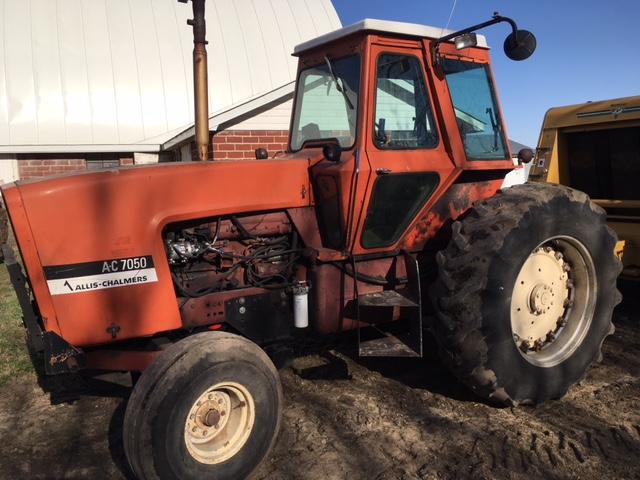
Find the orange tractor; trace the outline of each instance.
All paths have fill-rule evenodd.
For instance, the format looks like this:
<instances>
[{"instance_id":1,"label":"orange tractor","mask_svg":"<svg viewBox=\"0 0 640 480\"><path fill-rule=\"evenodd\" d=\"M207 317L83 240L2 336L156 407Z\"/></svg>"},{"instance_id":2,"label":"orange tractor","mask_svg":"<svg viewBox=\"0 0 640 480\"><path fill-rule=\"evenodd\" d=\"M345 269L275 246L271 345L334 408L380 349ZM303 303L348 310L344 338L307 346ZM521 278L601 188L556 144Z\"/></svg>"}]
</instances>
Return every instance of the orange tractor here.
<instances>
[{"instance_id":1,"label":"orange tractor","mask_svg":"<svg viewBox=\"0 0 640 480\"><path fill-rule=\"evenodd\" d=\"M298 46L299 67L288 152L271 160L258 150L256 160L200 162L114 169L4 185L1 192L26 272L22 271L9 245L2 250L23 310L30 349L43 354L47 375L85 369L142 372L134 387L125 414L124 447L132 469L139 478L246 478L266 456L275 440L281 420L282 394L278 373L267 353L300 337L353 330L360 356L422 356L424 330L434 334L443 359L459 379L481 396L503 404L538 403L563 396L600 355L601 343L612 331L611 314L620 297L615 285L621 266L613 253L616 237L607 227L605 213L582 193L563 186L530 183L499 191L504 175L513 168L485 40L473 31L498 22L508 22L513 30L504 43L506 55L518 61L528 57L536 46L534 36L497 14L487 22L441 37L441 29L368 19ZM194 1L195 81L203 79L204 37L203 0ZM196 132L207 134L200 96Z\"/></svg>"}]
</instances>

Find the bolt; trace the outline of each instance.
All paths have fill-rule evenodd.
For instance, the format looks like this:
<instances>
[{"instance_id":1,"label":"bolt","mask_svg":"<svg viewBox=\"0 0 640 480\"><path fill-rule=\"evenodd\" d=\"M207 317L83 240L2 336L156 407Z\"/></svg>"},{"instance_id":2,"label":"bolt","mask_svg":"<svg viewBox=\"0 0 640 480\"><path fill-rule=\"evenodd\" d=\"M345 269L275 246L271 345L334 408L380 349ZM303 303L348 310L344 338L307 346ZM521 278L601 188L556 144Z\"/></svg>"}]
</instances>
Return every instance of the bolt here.
<instances>
[{"instance_id":1,"label":"bolt","mask_svg":"<svg viewBox=\"0 0 640 480\"><path fill-rule=\"evenodd\" d=\"M239 313L242 314L244 314L246 312L246 308L243 306L242 305L239 309Z\"/></svg>"},{"instance_id":2,"label":"bolt","mask_svg":"<svg viewBox=\"0 0 640 480\"><path fill-rule=\"evenodd\" d=\"M557 251L554 255L557 260L559 260L563 259L563 257L562 253Z\"/></svg>"},{"instance_id":3,"label":"bolt","mask_svg":"<svg viewBox=\"0 0 640 480\"><path fill-rule=\"evenodd\" d=\"M213 394L209 394L208 397L209 400L212 400L214 396Z\"/></svg>"},{"instance_id":4,"label":"bolt","mask_svg":"<svg viewBox=\"0 0 640 480\"><path fill-rule=\"evenodd\" d=\"M520 345L520 350L525 353L527 352L529 348L529 344L528 341L524 340Z\"/></svg>"},{"instance_id":5,"label":"bolt","mask_svg":"<svg viewBox=\"0 0 640 480\"><path fill-rule=\"evenodd\" d=\"M206 436L207 434L207 430L204 430L203 432L203 436Z\"/></svg>"},{"instance_id":6,"label":"bolt","mask_svg":"<svg viewBox=\"0 0 640 480\"><path fill-rule=\"evenodd\" d=\"M195 418L195 414L191 414L190 417L191 420L194 420Z\"/></svg>"},{"instance_id":7,"label":"bolt","mask_svg":"<svg viewBox=\"0 0 640 480\"><path fill-rule=\"evenodd\" d=\"M226 414L226 412L225 411L221 411L220 414L221 416L225 416Z\"/></svg>"},{"instance_id":8,"label":"bolt","mask_svg":"<svg viewBox=\"0 0 640 480\"><path fill-rule=\"evenodd\" d=\"M240 297L238 301L240 305L244 305L245 301L245 298L244 297Z\"/></svg>"},{"instance_id":9,"label":"bolt","mask_svg":"<svg viewBox=\"0 0 640 480\"><path fill-rule=\"evenodd\" d=\"M223 401L220 397L218 400L218 404L222 405L223 403Z\"/></svg>"}]
</instances>

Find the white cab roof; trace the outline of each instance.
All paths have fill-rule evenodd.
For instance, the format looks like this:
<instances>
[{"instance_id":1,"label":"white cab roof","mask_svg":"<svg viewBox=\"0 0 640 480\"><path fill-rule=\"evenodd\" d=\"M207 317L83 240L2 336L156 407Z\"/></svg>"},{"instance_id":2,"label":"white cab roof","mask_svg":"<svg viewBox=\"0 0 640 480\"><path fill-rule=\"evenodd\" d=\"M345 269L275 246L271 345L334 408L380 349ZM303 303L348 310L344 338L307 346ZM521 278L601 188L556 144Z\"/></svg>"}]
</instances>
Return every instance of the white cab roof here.
<instances>
[{"instance_id":1,"label":"white cab roof","mask_svg":"<svg viewBox=\"0 0 640 480\"><path fill-rule=\"evenodd\" d=\"M303 52L344 37L357 32L363 32L367 31L393 34L421 38L429 38L436 39L454 32L453 30L449 30L442 28L418 24L372 19L365 19L357 23L351 25L320 36L316 38L300 44L295 47L294 52L296 56ZM482 35L477 35L478 46L488 48L486 38Z\"/></svg>"}]
</instances>

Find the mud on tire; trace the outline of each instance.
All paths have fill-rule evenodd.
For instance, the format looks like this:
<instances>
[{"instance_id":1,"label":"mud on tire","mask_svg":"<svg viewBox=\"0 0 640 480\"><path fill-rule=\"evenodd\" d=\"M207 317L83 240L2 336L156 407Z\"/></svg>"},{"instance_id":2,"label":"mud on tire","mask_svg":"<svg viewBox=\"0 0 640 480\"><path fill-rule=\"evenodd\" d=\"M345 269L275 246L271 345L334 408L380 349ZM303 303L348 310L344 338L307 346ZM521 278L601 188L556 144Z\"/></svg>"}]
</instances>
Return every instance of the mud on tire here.
<instances>
[{"instance_id":1,"label":"mud on tire","mask_svg":"<svg viewBox=\"0 0 640 480\"><path fill-rule=\"evenodd\" d=\"M127 406L124 422L124 448L132 470L139 479L189 479L212 478L219 480L238 480L248 477L268 454L274 443L279 429L282 410L282 391L277 371L267 356L257 345L239 336L222 332L205 332L183 339L164 351L143 374L135 386ZM192 428L203 436L214 434L214 425L225 438L202 444L199 437L194 443L189 435ZM210 401L212 406L223 405L217 411L208 410L200 414L199 405L208 406ZM238 447L225 453L226 444ZM244 415L236 414L248 408L247 403L251 407ZM196 426L195 416L203 420ZM209 451L223 452L216 455Z\"/></svg>"},{"instance_id":2,"label":"mud on tire","mask_svg":"<svg viewBox=\"0 0 640 480\"><path fill-rule=\"evenodd\" d=\"M571 385L581 380L592 363L601 359L601 345L607 335L613 333L612 311L622 298L616 287L616 279L622 268L613 251L617 236L607 227L605 211L591 202L586 194L563 186L540 184L525 184L506 189L490 199L480 202L461 220L453 223L451 239L446 249L437 254L438 278L429 292L437 315L433 328L444 361L458 378L483 397L507 404L529 403L534 404L562 397ZM512 328L511 298L518 275L529 256L550 238L569 238L582 248L590 258L595 282L592 289L593 305L581 339L559 363L539 364L531 360L535 357L518 346ZM560 330L556 342L563 337Z\"/></svg>"}]
</instances>

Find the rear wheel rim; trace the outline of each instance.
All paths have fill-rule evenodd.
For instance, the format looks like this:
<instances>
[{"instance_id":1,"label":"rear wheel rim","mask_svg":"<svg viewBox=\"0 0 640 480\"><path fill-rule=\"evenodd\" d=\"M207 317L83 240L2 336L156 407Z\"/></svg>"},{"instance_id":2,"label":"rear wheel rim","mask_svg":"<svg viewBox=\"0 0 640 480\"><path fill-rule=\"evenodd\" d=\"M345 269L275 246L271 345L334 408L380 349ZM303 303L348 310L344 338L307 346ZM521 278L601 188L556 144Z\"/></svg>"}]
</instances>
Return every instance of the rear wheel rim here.
<instances>
[{"instance_id":1,"label":"rear wheel rim","mask_svg":"<svg viewBox=\"0 0 640 480\"><path fill-rule=\"evenodd\" d=\"M244 386L234 382L225 382L214 385L203 392L195 401L186 418L184 436L187 449L194 459L204 464L219 464L229 459L238 453L248 440L255 422L255 404L252 396Z\"/></svg>"},{"instance_id":2,"label":"rear wheel rim","mask_svg":"<svg viewBox=\"0 0 640 480\"><path fill-rule=\"evenodd\" d=\"M561 363L571 356L582 343L589 330L595 309L597 284L593 260L587 248L578 240L569 236L556 236L547 239L536 247L523 263L513 288L510 309L512 335L520 353L528 362L541 367L552 367Z\"/></svg>"}]
</instances>

